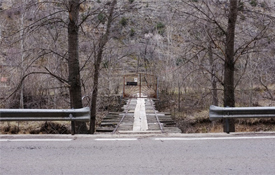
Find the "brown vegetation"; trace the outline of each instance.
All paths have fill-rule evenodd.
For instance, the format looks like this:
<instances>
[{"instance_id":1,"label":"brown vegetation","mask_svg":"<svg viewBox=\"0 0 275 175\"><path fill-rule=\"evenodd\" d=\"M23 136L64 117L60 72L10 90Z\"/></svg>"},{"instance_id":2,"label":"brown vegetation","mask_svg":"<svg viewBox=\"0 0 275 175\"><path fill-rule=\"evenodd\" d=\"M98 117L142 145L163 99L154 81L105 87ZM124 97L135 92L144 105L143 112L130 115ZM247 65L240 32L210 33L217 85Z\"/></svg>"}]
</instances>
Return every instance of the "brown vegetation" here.
<instances>
[{"instance_id":1,"label":"brown vegetation","mask_svg":"<svg viewBox=\"0 0 275 175\"><path fill-rule=\"evenodd\" d=\"M0 126L0 130L1 134L69 134L71 133L70 128L70 122L1 122Z\"/></svg>"},{"instance_id":2,"label":"brown vegetation","mask_svg":"<svg viewBox=\"0 0 275 175\"><path fill-rule=\"evenodd\" d=\"M81 1L77 0L41 1L20 0L16 1L2 0L0 15L0 107L5 108L78 108L85 105L92 107L92 118L97 120L101 113L108 111L112 105L103 98L117 98L122 94L123 80L123 74L134 73L148 73L158 76L159 104L162 109L175 109L177 123L184 123L187 116L196 116L207 110L211 104L222 106L274 106L275 96L274 88L275 76L275 34L275 9L272 1L257 0L258 4L248 1L220 1L214 0L200 1L188 0L184 1L180 0L169 1L165 0L151 1L152 0L132 1L103 0L97 1L91 0ZM88 103L81 101L82 95L90 99ZM5 130L17 130L12 127ZM204 122L210 127L212 123ZM94 120L90 126L96 125ZM236 126L238 132L238 120Z\"/></svg>"},{"instance_id":3,"label":"brown vegetation","mask_svg":"<svg viewBox=\"0 0 275 175\"><path fill-rule=\"evenodd\" d=\"M174 120L177 124L177 126L181 129L183 133L208 133L223 132L223 125L221 121L213 122L209 121L209 107L211 103L211 99L205 98L202 100L200 96L196 96L195 93L183 93L181 101L184 102L180 108L175 102L178 98L178 94L169 93L171 95L165 95L161 94L160 100L156 102L156 106L159 111L170 111ZM271 131L275 131L275 120L271 118L262 119L252 118L247 119L239 119L235 120L236 132L248 132ZM253 106L275 106L275 101L264 98L264 94L266 94L266 90L260 88L256 88L253 90L253 94L257 94L254 98ZM235 106L249 106L250 102L250 97L251 93L245 91L241 93L237 93L236 99L239 103ZM275 94L275 89L273 89L271 93Z\"/></svg>"}]
</instances>

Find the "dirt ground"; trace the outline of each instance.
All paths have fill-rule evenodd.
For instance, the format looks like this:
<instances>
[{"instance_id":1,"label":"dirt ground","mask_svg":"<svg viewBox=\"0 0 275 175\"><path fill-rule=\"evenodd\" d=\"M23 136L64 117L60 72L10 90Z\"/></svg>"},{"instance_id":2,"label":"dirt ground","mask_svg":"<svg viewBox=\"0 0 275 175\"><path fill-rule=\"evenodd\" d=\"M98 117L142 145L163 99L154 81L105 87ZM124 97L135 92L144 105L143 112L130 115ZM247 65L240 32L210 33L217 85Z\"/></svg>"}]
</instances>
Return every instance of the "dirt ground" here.
<instances>
[{"instance_id":1,"label":"dirt ground","mask_svg":"<svg viewBox=\"0 0 275 175\"><path fill-rule=\"evenodd\" d=\"M70 122L0 122L0 134L70 134L71 132L70 130L71 126Z\"/></svg>"},{"instance_id":2,"label":"dirt ground","mask_svg":"<svg viewBox=\"0 0 275 175\"><path fill-rule=\"evenodd\" d=\"M71 127L70 122L0 122L0 134L69 134L72 132L70 131ZM188 119L175 119L177 126L181 129L183 133L218 133L223 132L223 126L221 122L217 122L213 123L206 119ZM271 131L275 131L275 119L252 119L246 120L240 119L242 120L236 120L235 124L236 132L252 132Z\"/></svg>"},{"instance_id":3,"label":"dirt ground","mask_svg":"<svg viewBox=\"0 0 275 175\"><path fill-rule=\"evenodd\" d=\"M183 133L216 133L223 132L223 125L221 121L215 122L211 122L209 119L209 110L195 109L191 108L181 112L177 112L174 110L170 110L173 120L177 123L177 125ZM70 122L0 122L0 134L71 134L71 126ZM275 119L261 119L252 118L248 119L235 119L235 126L236 132L250 132L271 131L275 131ZM106 112L98 113L96 124L99 125ZM170 109L166 108L164 112Z\"/></svg>"},{"instance_id":4,"label":"dirt ground","mask_svg":"<svg viewBox=\"0 0 275 175\"><path fill-rule=\"evenodd\" d=\"M182 130L183 133L216 133L223 132L223 125L221 121L213 122L210 121L209 118L208 110L204 110L206 111L197 112L187 115L182 113L180 114L176 114L174 118L176 122L178 127ZM249 118L251 119L236 119L235 122L235 132L251 132L270 131L275 131L275 120L271 118L261 119L253 118Z\"/></svg>"}]
</instances>

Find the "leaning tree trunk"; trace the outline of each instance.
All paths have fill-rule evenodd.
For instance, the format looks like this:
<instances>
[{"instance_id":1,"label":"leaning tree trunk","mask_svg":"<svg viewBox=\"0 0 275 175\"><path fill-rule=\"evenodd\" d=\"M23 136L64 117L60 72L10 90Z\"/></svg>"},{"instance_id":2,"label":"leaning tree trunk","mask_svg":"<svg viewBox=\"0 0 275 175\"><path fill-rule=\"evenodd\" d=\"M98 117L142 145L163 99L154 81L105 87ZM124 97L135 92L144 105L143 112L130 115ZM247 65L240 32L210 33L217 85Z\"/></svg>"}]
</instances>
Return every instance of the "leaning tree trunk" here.
<instances>
[{"instance_id":1,"label":"leaning tree trunk","mask_svg":"<svg viewBox=\"0 0 275 175\"><path fill-rule=\"evenodd\" d=\"M81 84L80 77L79 56L79 43L78 34L79 28L78 24L79 12L79 6L80 0L70 0L69 3L69 14L68 35L68 61L69 77L68 77L70 88L69 86L70 96L70 106L75 109L78 108L82 108L82 103ZM76 132L77 133L87 133L87 127L85 122L75 122ZM75 125L73 121L72 126Z\"/></svg>"},{"instance_id":2,"label":"leaning tree trunk","mask_svg":"<svg viewBox=\"0 0 275 175\"><path fill-rule=\"evenodd\" d=\"M95 70L94 75L94 83L92 95L91 106L91 114L90 129L90 133L93 134L94 134L95 130L96 114L97 101L98 91L98 85L99 75L100 65L102 61L102 59L104 48L107 43L109 39L110 30L113 18L113 14L115 6L117 2L117 0L113 0L111 4L109 14L107 20L107 25L105 33L102 36L99 41L99 44L95 60L95 64L94 66Z\"/></svg>"},{"instance_id":3,"label":"leaning tree trunk","mask_svg":"<svg viewBox=\"0 0 275 175\"><path fill-rule=\"evenodd\" d=\"M224 66L224 107L234 107L235 105L235 99L234 92L235 88L234 85L234 71L235 67L234 56L234 48L235 28L235 24L236 24L238 9L237 11L238 5L238 1L236 0L230 0L230 9L228 19L228 23L226 41L226 48L225 52L226 54ZM224 131L230 132L234 132L235 131L235 127L234 120L229 118L229 128L227 128L228 126L226 123L226 120L224 120Z\"/></svg>"}]
</instances>

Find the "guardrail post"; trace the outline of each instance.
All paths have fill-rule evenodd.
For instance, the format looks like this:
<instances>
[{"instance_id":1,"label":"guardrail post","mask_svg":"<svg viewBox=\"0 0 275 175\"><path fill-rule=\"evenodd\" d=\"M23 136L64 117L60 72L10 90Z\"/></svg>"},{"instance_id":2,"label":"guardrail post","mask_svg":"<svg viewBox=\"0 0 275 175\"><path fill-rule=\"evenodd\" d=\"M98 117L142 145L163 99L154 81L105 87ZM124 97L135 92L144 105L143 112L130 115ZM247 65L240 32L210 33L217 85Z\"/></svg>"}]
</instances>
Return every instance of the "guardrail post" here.
<instances>
[{"instance_id":1,"label":"guardrail post","mask_svg":"<svg viewBox=\"0 0 275 175\"><path fill-rule=\"evenodd\" d=\"M230 118L230 114L231 116L230 112L227 112L223 115L227 117L224 117L223 126L223 131L227 133L228 134L231 132L235 132L235 126L234 119L232 118ZM231 108L227 106L226 108L225 106L225 110L227 108Z\"/></svg>"},{"instance_id":2,"label":"guardrail post","mask_svg":"<svg viewBox=\"0 0 275 175\"><path fill-rule=\"evenodd\" d=\"M74 135L75 133L75 122L73 121L71 121L71 134Z\"/></svg>"},{"instance_id":3,"label":"guardrail post","mask_svg":"<svg viewBox=\"0 0 275 175\"><path fill-rule=\"evenodd\" d=\"M224 133L225 131L228 135L230 132L230 127L229 118L226 118L225 119ZM227 113L225 114L229 117L229 116L230 115L228 111ZM225 107L228 108L228 106Z\"/></svg>"},{"instance_id":4,"label":"guardrail post","mask_svg":"<svg viewBox=\"0 0 275 175\"><path fill-rule=\"evenodd\" d=\"M139 98L141 98L141 88L142 82L141 84L142 78L140 73L139 76L139 80L140 78L139 82L140 80L139 89Z\"/></svg>"},{"instance_id":5,"label":"guardrail post","mask_svg":"<svg viewBox=\"0 0 275 175\"><path fill-rule=\"evenodd\" d=\"M75 121L71 121L71 134L74 135L75 133ZM71 118L73 118L73 115L71 114L68 116Z\"/></svg>"},{"instance_id":6,"label":"guardrail post","mask_svg":"<svg viewBox=\"0 0 275 175\"><path fill-rule=\"evenodd\" d=\"M225 122L226 126L225 125L226 129L225 131L228 135L230 133L229 124L229 119L227 118L225 118Z\"/></svg>"}]
</instances>

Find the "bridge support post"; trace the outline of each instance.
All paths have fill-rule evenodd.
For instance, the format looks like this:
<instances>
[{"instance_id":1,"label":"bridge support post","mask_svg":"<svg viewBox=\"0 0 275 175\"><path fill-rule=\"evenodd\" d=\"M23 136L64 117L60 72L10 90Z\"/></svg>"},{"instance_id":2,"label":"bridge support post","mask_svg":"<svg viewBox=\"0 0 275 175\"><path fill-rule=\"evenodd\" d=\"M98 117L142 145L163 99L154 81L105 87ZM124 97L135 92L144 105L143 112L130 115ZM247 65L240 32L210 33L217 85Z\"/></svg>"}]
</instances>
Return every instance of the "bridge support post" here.
<instances>
[{"instance_id":1,"label":"bridge support post","mask_svg":"<svg viewBox=\"0 0 275 175\"><path fill-rule=\"evenodd\" d=\"M123 84L123 97L125 97L125 76L122 78L124 79Z\"/></svg>"},{"instance_id":2,"label":"bridge support post","mask_svg":"<svg viewBox=\"0 0 275 175\"><path fill-rule=\"evenodd\" d=\"M140 81L139 82L139 96L141 99L141 83L142 77L141 79L141 74L139 74Z\"/></svg>"}]
</instances>

